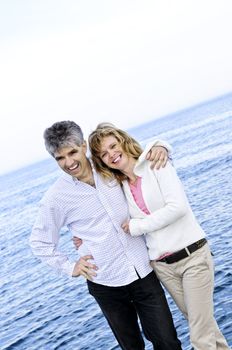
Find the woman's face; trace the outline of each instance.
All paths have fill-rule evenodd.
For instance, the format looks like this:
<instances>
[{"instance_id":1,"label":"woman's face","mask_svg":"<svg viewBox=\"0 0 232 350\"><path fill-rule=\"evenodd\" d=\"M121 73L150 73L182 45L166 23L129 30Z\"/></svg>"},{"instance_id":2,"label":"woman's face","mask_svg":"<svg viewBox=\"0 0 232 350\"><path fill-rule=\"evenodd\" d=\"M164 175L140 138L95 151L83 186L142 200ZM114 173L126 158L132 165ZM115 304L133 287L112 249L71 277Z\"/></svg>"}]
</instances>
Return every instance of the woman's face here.
<instances>
[{"instance_id":1,"label":"woman's face","mask_svg":"<svg viewBox=\"0 0 232 350\"><path fill-rule=\"evenodd\" d=\"M102 139L100 153L100 157L104 164L108 166L109 168L116 169L123 171L127 165L129 160L129 157L125 153L122 148L120 143L118 141L114 136L110 135L111 136L107 136Z\"/></svg>"}]
</instances>

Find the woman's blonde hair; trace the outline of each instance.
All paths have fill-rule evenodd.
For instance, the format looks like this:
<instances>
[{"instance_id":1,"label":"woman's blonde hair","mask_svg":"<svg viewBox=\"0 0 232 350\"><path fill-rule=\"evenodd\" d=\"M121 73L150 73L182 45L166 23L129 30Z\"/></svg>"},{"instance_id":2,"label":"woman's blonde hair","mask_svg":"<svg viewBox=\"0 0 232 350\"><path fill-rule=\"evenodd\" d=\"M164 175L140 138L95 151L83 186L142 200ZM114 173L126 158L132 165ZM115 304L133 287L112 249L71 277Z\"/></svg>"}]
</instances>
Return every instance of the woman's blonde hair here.
<instances>
[{"instance_id":1,"label":"woman's blonde hair","mask_svg":"<svg viewBox=\"0 0 232 350\"><path fill-rule=\"evenodd\" d=\"M108 166L104 164L100 157L101 149L101 145L103 138L110 136L115 137L120 144L123 150L127 155L132 157L138 159L142 152L142 149L138 142L127 133L124 131L115 127L113 124L107 123L100 123L97 127L89 136L88 140L90 149L92 156L92 160L97 171L104 177L109 179L112 178L112 174L114 175L118 182L120 182L126 178L126 176L118 170L109 168Z\"/></svg>"}]
</instances>

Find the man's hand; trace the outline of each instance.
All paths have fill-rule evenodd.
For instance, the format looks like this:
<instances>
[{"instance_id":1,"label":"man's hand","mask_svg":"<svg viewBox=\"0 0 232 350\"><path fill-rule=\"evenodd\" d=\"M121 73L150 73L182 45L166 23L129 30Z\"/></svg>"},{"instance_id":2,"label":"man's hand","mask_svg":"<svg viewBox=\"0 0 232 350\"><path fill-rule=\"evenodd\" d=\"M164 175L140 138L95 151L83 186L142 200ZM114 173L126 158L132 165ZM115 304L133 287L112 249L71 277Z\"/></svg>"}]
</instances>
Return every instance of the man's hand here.
<instances>
[{"instance_id":1,"label":"man's hand","mask_svg":"<svg viewBox=\"0 0 232 350\"><path fill-rule=\"evenodd\" d=\"M121 226L125 233L126 233L130 234L129 225L129 221L125 221L127 222L124 222Z\"/></svg>"},{"instance_id":2,"label":"man's hand","mask_svg":"<svg viewBox=\"0 0 232 350\"><path fill-rule=\"evenodd\" d=\"M149 152L147 153L146 158L148 160L151 162L151 169L160 169L161 165L163 167L165 167L168 159L168 152L165 147L159 146L153 146Z\"/></svg>"},{"instance_id":3,"label":"man's hand","mask_svg":"<svg viewBox=\"0 0 232 350\"><path fill-rule=\"evenodd\" d=\"M77 250L78 250L78 249L82 244L82 239L78 238L80 237L73 236L72 240L74 245Z\"/></svg>"},{"instance_id":4,"label":"man's hand","mask_svg":"<svg viewBox=\"0 0 232 350\"><path fill-rule=\"evenodd\" d=\"M89 262L88 261L89 259L93 259L94 258L90 255L85 255L87 256L84 256L77 261L75 265L72 273L72 277L77 277L82 275L85 278L91 281L93 276L95 276L97 275L95 271L98 269L96 265Z\"/></svg>"}]
</instances>

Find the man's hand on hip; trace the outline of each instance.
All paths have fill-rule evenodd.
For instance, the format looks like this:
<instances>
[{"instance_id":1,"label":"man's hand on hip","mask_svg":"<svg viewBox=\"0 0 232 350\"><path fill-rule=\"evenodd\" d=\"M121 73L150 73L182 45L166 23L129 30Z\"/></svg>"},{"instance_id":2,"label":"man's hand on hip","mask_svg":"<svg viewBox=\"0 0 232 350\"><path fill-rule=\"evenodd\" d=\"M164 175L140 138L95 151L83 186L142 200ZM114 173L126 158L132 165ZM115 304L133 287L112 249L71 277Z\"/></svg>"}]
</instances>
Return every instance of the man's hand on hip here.
<instances>
[{"instance_id":1,"label":"man's hand on hip","mask_svg":"<svg viewBox=\"0 0 232 350\"><path fill-rule=\"evenodd\" d=\"M73 270L72 277L75 277L82 276L87 279L92 281L92 277L97 275L95 271L98 269L96 265L89 262L88 260L92 259L94 258L90 255L86 255L86 256L81 257L76 263Z\"/></svg>"}]
</instances>

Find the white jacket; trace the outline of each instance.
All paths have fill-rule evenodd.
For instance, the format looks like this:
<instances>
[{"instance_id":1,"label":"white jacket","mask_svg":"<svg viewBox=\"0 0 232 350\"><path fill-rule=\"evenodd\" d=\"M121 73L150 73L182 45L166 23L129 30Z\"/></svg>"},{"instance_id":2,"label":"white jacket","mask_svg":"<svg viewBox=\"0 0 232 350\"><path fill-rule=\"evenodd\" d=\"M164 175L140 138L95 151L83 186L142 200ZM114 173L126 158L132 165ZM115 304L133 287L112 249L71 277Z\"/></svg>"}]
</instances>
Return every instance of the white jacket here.
<instances>
[{"instance_id":1,"label":"white jacket","mask_svg":"<svg viewBox=\"0 0 232 350\"><path fill-rule=\"evenodd\" d=\"M142 178L141 184L144 201L151 215L147 215L139 208L135 202L127 181L123 181L123 188L128 202L131 218L129 226L131 235L136 236L145 234L146 242L148 248L150 259L154 260L166 253L172 253L181 249L200 239L205 237L205 233L196 220L184 191L183 186L173 167L169 161L165 167L158 170L150 168L150 162L145 159L147 152L147 147L139 158L134 169L134 173Z\"/></svg>"}]
</instances>

